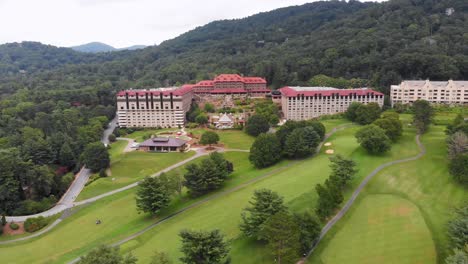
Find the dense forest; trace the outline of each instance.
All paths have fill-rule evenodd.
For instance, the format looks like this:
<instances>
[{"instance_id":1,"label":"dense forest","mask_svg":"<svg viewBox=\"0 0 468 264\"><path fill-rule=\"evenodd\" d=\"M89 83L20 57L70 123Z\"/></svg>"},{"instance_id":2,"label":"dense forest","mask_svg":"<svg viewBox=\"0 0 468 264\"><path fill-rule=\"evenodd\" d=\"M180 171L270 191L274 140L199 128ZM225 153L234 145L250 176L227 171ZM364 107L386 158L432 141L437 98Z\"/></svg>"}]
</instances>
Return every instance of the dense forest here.
<instances>
[{"instance_id":1,"label":"dense forest","mask_svg":"<svg viewBox=\"0 0 468 264\"><path fill-rule=\"evenodd\" d=\"M83 53L33 42L12 43L0 45L0 195L0 210L9 213L26 213L39 210L39 203L45 199L44 206L52 202L51 195L60 196L71 180L64 176L67 171L79 169L79 156L85 146L99 140L101 131L114 114L114 91L130 87L153 87L179 84L209 78L219 73L236 73L265 77L272 89L287 85L313 85L326 80L339 80L343 89L349 84L368 85L387 93L390 85L404 79L468 79L468 2L464 0L392 0L381 3L361 3L353 0L318 2L275 10L240 19L216 21L190 31L176 38L141 50L94 54Z\"/></svg>"}]
</instances>

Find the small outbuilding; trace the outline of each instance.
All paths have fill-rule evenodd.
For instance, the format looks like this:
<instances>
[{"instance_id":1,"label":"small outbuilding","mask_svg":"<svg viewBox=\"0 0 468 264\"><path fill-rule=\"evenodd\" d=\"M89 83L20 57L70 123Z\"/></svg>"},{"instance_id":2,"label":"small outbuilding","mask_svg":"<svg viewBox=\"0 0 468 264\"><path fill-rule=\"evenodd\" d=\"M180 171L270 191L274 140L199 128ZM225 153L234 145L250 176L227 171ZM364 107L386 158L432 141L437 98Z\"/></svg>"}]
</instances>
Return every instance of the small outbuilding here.
<instances>
[{"instance_id":1,"label":"small outbuilding","mask_svg":"<svg viewBox=\"0 0 468 264\"><path fill-rule=\"evenodd\" d=\"M147 140L139 144L139 150L147 152L182 152L186 150L188 145L187 146L187 141L180 139L176 138L164 137L155 137Z\"/></svg>"}]
</instances>

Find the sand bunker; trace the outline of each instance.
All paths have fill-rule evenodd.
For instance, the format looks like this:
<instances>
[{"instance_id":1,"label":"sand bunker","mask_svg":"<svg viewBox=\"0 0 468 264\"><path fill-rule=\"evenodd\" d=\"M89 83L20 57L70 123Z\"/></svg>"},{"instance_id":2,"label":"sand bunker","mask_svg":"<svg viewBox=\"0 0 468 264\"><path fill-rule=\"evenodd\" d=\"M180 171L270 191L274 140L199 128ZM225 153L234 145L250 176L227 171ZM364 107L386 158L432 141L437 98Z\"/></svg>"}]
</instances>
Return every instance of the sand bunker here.
<instances>
[{"instance_id":1,"label":"sand bunker","mask_svg":"<svg viewBox=\"0 0 468 264\"><path fill-rule=\"evenodd\" d=\"M334 150L333 149L329 149L324 152L327 154L333 154L334 152Z\"/></svg>"},{"instance_id":2,"label":"sand bunker","mask_svg":"<svg viewBox=\"0 0 468 264\"><path fill-rule=\"evenodd\" d=\"M330 142L328 142L323 145L325 146L331 146L333 144Z\"/></svg>"}]
</instances>

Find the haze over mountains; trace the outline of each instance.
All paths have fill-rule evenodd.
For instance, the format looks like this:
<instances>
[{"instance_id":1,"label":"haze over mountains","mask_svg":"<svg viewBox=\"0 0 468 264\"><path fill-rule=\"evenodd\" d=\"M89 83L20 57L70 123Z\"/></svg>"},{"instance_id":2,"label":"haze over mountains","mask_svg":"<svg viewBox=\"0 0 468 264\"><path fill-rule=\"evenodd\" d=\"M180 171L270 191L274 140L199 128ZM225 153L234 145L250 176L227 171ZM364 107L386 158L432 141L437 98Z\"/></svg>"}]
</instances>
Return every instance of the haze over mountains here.
<instances>
[{"instance_id":1,"label":"haze over mountains","mask_svg":"<svg viewBox=\"0 0 468 264\"><path fill-rule=\"evenodd\" d=\"M91 42L85 44L69 47L72 49L76 51L82 52L93 53L108 52L126 50L133 50L142 49L146 47L145 45L135 45L128 47L120 48L116 48L110 45L104 43L98 42Z\"/></svg>"},{"instance_id":2,"label":"haze over mountains","mask_svg":"<svg viewBox=\"0 0 468 264\"><path fill-rule=\"evenodd\" d=\"M0 93L10 93L19 88L38 89L49 89L80 90L85 85L98 86L106 82L106 87L115 90L130 87L154 87L187 83L210 78L219 73L234 73L265 77L271 87L276 88L286 85L306 85L313 76L320 74L336 77L366 79L371 87L386 92L390 84L398 83L403 79L424 79L429 78L433 80L468 79L468 2L464 0L392 0L387 2L377 3L350 1L327 1L289 7L258 14L242 19L215 21L160 44L143 49L130 51L87 53L30 42L0 45ZM24 76L19 79L14 76L20 73Z\"/></svg>"}]
</instances>

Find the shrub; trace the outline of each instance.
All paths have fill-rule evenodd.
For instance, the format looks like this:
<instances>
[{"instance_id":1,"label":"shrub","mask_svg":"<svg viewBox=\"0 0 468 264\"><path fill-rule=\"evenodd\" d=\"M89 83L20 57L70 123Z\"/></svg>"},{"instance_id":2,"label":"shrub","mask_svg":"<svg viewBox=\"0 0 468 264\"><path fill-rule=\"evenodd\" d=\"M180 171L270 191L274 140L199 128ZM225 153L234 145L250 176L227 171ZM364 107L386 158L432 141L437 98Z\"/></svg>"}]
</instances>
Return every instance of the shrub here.
<instances>
[{"instance_id":1,"label":"shrub","mask_svg":"<svg viewBox=\"0 0 468 264\"><path fill-rule=\"evenodd\" d=\"M9 227L13 230L18 230L19 229L19 225L13 222L9 224Z\"/></svg>"},{"instance_id":2,"label":"shrub","mask_svg":"<svg viewBox=\"0 0 468 264\"><path fill-rule=\"evenodd\" d=\"M114 134L110 134L108 137L109 142L115 142L116 140L116 136Z\"/></svg>"},{"instance_id":3,"label":"shrub","mask_svg":"<svg viewBox=\"0 0 468 264\"><path fill-rule=\"evenodd\" d=\"M367 125L360 129L355 135L359 144L371 154L380 154L390 150L391 146L391 142L383 129L375 125Z\"/></svg>"},{"instance_id":4,"label":"shrub","mask_svg":"<svg viewBox=\"0 0 468 264\"><path fill-rule=\"evenodd\" d=\"M106 177L107 177L106 169L101 169L99 172L99 176L103 178Z\"/></svg>"},{"instance_id":5,"label":"shrub","mask_svg":"<svg viewBox=\"0 0 468 264\"><path fill-rule=\"evenodd\" d=\"M25 231L29 232L31 233L41 229L46 226L49 222L49 220L48 219L41 216L34 218L29 218L25 221L24 225Z\"/></svg>"}]
</instances>

